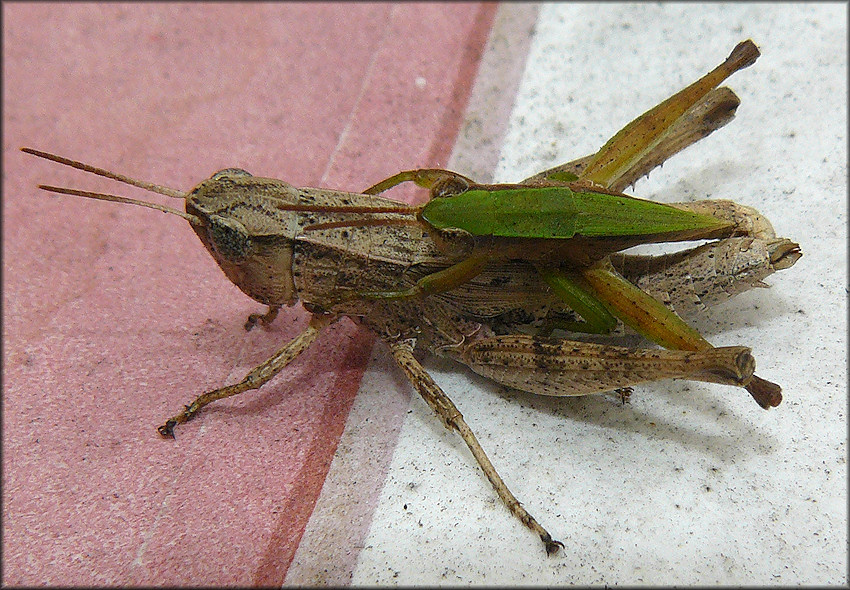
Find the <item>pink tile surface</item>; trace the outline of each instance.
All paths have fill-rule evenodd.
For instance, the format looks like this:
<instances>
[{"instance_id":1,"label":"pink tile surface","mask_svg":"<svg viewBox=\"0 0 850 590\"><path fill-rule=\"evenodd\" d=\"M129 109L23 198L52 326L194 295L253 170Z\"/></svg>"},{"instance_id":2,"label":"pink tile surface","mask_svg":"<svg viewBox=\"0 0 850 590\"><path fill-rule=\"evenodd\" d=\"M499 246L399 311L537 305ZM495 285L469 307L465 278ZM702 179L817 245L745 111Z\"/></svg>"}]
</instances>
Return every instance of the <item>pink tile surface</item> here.
<instances>
[{"instance_id":1,"label":"pink tile surface","mask_svg":"<svg viewBox=\"0 0 850 590\"><path fill-rule=\"evenodd\" d=\"M446 164L495 7L480 4L390 5L4 4L3 393L3 581L7 584L274 584L282 581L325 476L371 348L372 336L345 321L331 328L312 349L263 390L219 403L177 431L178 441L161 441L154 428L200 392L237 380L304 327L305 313L288 309L270 330L241 331L246 314L261 309L228 282L182 221L142 209L47 195L33 188L40 182L149 198L143 193L27 156L16 150L26 144L184 190L221 168L235 166L302 185L359 189L402 168Z\"/></svg>"}]
</instances>

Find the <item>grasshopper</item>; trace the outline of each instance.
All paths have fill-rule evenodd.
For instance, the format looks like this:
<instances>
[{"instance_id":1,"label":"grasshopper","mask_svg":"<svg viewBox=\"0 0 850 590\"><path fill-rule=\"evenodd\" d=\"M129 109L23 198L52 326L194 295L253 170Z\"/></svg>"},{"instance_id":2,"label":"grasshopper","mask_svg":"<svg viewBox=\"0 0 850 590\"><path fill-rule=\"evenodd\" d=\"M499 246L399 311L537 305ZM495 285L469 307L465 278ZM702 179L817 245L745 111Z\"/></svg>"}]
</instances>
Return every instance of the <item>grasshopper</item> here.
<instances>
[{"instance_id":1,"label":"grasshopper","mask_svg":"<svg viewBox=\"0 0 850 590\"><path fill-rule=\"evenodd\" d=\"M272 323L281 308L300 302L311 315L307 328L238 383L205 393L158 428L160 435L173 438L175 426L191 419L208 403L261 387L312 344L324 328L345 315L375 332L389 347L398 365L446 427L459 433L508 509L541 538L550 555L562 547L517 500L499 475L457 408L414 357L416 347L455 359L503 384L528 391L550 395L574 395L623 388L643 382L673 377L743 386L753 381L754 362L748 348L740 346L691 350L638 349L548 338L522 333L525 326L570 314L572 307L545 285L547 278L534 259L488 259L471 275L424 296L393 296L418 287L442 273L454 273L468 256L469 236L460 231L442 230L411 217L411 207L371 194L312 188L298 188L277 179L256 177L240 169L224 169L186 192L142 181L28 147L27 153L183 201L185 210L109 194L39 185L50 192L144 206L185 218L228 278L252 299L268 306L267 313L249 315L245 328ZM665 303L682 308L710 304L757 285L771 272L791 266L799 256L797 244L775 237L769 224L751 209L729 207L719 222L696 217L713 228L750 228L739 237L726 237L718 242L659 259L658 265L644 258L624 255L603 257L626 276L660 298L667 291ZM622 166L609 189L624 181L629 184L674 153L730 121L738 100L727 88L710 92L672 119L671 132L645 148L639 157ZM542 173L545 183L583 174L594 167L590 156ZM715 265L705 278L696 271ZM692 274L703 283L696 292ZM460 245L460 256L450 245Z\"/></svg>"}]
</instances>

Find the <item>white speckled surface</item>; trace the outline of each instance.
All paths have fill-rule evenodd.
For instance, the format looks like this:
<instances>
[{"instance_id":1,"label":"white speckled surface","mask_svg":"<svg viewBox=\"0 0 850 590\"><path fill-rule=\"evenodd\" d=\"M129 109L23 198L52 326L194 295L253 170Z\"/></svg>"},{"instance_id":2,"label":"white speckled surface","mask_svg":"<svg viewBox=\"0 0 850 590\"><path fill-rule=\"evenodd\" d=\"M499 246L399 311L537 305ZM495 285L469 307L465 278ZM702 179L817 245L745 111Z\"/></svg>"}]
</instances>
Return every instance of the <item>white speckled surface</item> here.
<instances>
[{"instance_id":1,"label":"white speckled surface","mask_svg":"<svg viewBox=\"0 0 850 590\"><path fill-rule=\"evenodd\" d=\"M721 62L737 42L750 36L761 48L762 58L726 83L743 99L735 121L638 183L633 194L665 200L729 198L758 208L772 220L778 234L799 241L805 256L794 267L769 278L772 289L748 293L693 322L716 345L746 344L753 348L762 375L785 386L782 406L765 413L744 392L723 386L668 382L637 388L628 406L606 396L554 400L505 390L450 363L431 361L428 366L465 415L504 478L527 508L567 546L561 555L547 559L537 539L512 518L498 500L459 438L445 431L422 401L414 397L352 583L362 584L847 584L846 190L847 16L844 4L814 5L571 4L542 6L494 179L514 182L539 170L594 151L626 122ZM378 349L378 367L392 364Z\"/></svg>"}]
</instances>

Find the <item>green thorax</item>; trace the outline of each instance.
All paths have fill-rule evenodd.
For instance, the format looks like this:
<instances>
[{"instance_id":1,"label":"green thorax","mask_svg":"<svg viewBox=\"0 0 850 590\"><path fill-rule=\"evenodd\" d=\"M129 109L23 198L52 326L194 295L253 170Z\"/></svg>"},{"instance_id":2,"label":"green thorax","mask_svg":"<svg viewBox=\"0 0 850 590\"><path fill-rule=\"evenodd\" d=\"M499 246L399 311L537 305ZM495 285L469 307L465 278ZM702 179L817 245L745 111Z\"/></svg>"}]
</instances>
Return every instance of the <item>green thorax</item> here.
<instances>
[{"instance_id":1,"label":"green thorax","mask_svg":"<svg viewBox=\"0 0 850 590\"><path fill-rule=\"evenodd\" d=\"M566 187L525 187L489 190L475 188L454 196L434 198L423 207L421 218L438 229L458 228L480 236L569 239L577 235L590 237L651 235L716 229L726 224L712 217L678 209L671 206L632 197L598 192L578 192Z\"/></svg>"}]
</instances>

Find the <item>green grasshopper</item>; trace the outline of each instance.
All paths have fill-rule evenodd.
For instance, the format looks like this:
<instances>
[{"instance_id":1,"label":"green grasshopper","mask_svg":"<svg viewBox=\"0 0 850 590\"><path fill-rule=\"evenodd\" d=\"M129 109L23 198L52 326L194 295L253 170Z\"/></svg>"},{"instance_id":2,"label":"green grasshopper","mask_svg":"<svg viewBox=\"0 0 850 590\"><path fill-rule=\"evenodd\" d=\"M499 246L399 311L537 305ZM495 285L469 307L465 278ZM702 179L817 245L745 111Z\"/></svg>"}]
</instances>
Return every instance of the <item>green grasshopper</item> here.
<instances>
[{"instance_id":1,"label":"green grasshopper","mask_svg":"<svg viewBox=\"0 0 850 590\"><path fill-rule=\"evenodd\" d=\"M405 290L362 293L369 298L398 299L430 295L456 288L482 272L494 260L522 259L534 262L547 284L585 321L565 324L569 330L604 334L610 332L620 320L640 334L669 349L698 351L713 348L704 338L663 305L624 279L608 262L608 255L639 244L721 238L744 234L746 230L738 226L725 201L712 209L712 202L698 204L695 211L685 203L674 207L628 196L609 188L659 143L674 124L733 73L754 64L760 53L752 41L740 42L720 66L627 125L592 157L579 175L559 169L521 184L482 185L454 172L436 169L405 170L365 190L366 194L377 194L408 180L431 190L431 199L421 207L409 209L419 223L426 224L449 253L462 258L449 268L421 278L415 285ZM754 375L743 384L762 408L776 407L781 401L781 387ZM359 222L330 223L315 227L341 227Z\"/></svg>"},{"instance_id":2,"label":"green grasshopper","mask_svg":"<svg viewBox=\"0 0 850 590\"><path fill-rule=\"evenodd\" d=\"M245 328L272 322L282 306L300 302L312 315L307 329L237 383L205 393L159 428L161 435L172 438L175 426L189 420L210 402L261 387L312 344L324 328L345 315L372 330L388 345L398 365L447 427L459 433L509 510L540 537L549 554L563 546L539 524L508 489L457 408L412 355L417 347L456 359L499 382L528 391L552 395L570 395L610 390L656 379L677 378L740 385L752 382L754 362L747 347L706 348L695 350L639 350L623 347L550 339L519 333L525 324L570 310L559 297L553 302L538 284L550 268L545 259L488 259L475 276L451 281L452 289L437 289L428 297L394 296L394 292L407 293L444 272L455 273L458 261L476 250L478 237L460 228L439 230L410 216L413 208L372 194L295 187L277 179L255 177L240 169L224 169L187 192L145 182L26 147L24 152L184 201L186 212L161 205L108 194L41 185L47 191L145 206L185 218L228 278L250 297L269 307L267 314L251 314ZM763 276L791 265L799 255L796 244L772 237L772 229L754 211L731 207L717 222L700 211L683 217L714 228L748 228L743 238L732 237L665 262L673 276L658 278L664 273L631 256L610 260L635 281L670 284L670 280L690 281L690 270L703 259L723 258L725 252L748 252L748 263L708 277L705 292L726 292L724 283L736 284L741 290L758 285ZM721 88L676 118L670 133L643 151L643 155L621 167L618 183L636 179L642 173L729 120L737 98ZM587 157L544 173L544 183L585 174ZM582 188L586 193L607 194L604 190ZM746 250L734 240L751 240ZM708 108L701 116L694 109Z\"/></svg>"}]
</instances>

